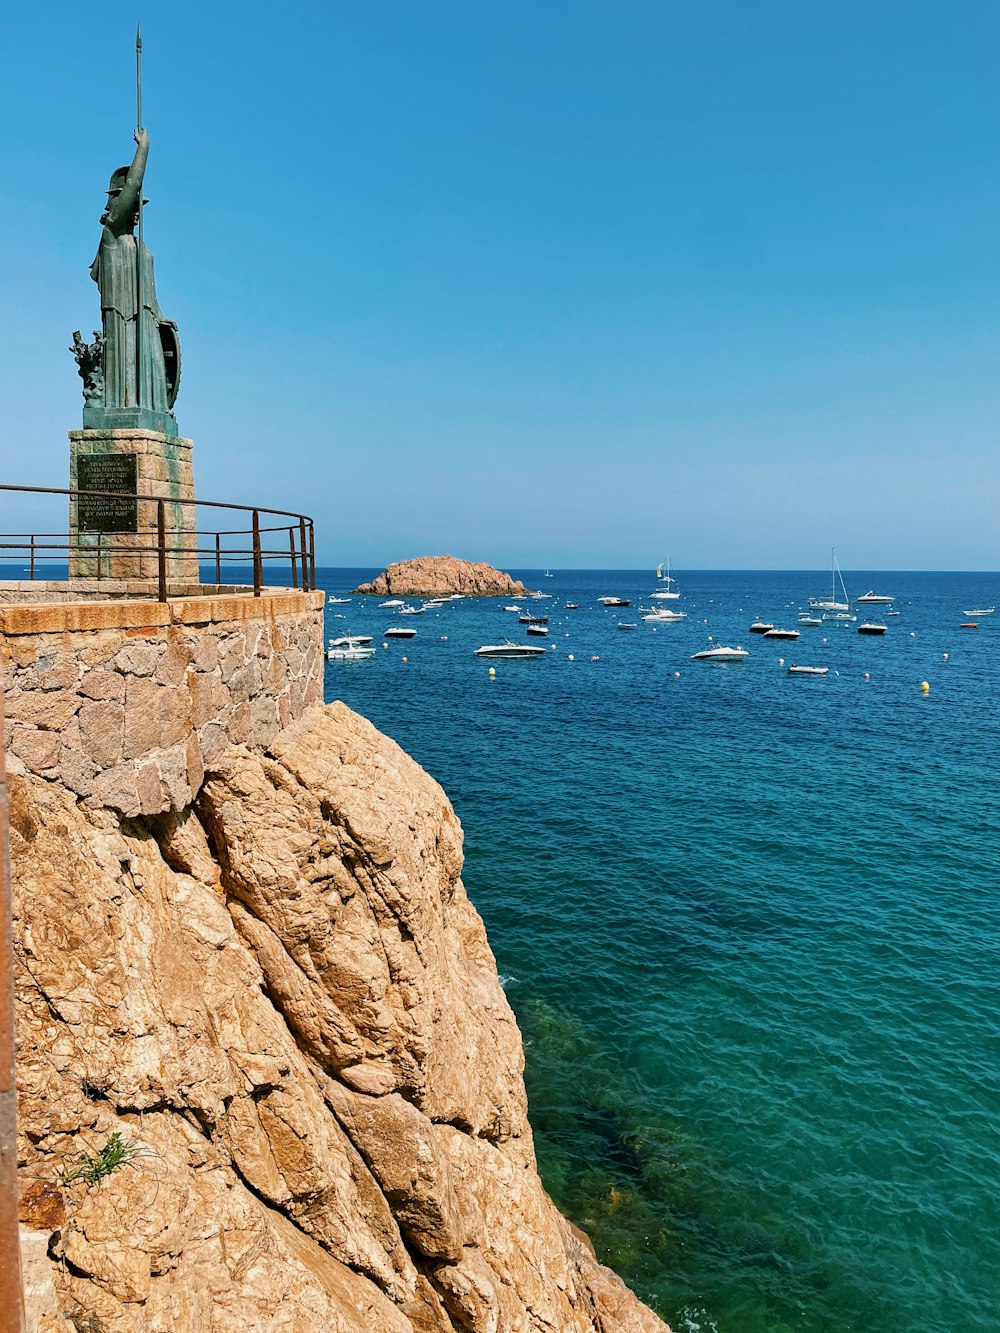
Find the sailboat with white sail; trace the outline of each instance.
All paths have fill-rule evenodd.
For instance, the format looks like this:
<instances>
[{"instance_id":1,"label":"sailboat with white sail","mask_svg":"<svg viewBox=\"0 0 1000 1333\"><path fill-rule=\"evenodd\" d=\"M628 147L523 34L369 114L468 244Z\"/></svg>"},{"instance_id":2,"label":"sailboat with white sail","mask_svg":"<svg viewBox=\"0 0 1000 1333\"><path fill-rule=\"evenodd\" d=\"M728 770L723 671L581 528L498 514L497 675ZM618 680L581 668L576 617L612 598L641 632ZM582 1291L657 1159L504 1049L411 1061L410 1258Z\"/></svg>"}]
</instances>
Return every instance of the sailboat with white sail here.
<instances>
[{"instance_id":1,"label":"sailboat with white sail","mask_svg":"<svg viewBox=\"0 0 1000 1333\"><path fill-rule=\"evenodd\" d=\"M827 612L848 612L850 608L850 602L836 556L835 549L832 554L831 591L829 598L821 597L809 598L809 607ZM839 580L841 599L837 595L837 586Z\"/></svg>"},{"instance_id":2,"label":"sailboat with white sail","mask_svg":"<svg viewBox=\"0 0 1000 1333\"><path fill-rule=\"evenodd\" d=\"M658 565L656 571L656 577L664 587L650 594L651 598L676 600L680 598L680 593L671 587L675 582L670 573L670 561L669 557ZM666 574L663 573L664 563L666 567Z\"/></svg>"}]
</instances>

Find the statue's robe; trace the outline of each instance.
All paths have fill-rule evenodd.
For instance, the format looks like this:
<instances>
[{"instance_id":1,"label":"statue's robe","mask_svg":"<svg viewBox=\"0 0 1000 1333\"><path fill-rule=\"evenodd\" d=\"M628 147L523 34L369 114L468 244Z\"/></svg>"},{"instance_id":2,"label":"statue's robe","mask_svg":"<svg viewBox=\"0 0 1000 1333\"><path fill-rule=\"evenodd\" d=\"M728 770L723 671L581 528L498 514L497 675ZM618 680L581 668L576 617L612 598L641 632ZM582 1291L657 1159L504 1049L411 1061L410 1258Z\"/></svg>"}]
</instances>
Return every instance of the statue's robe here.
<instances>
[{"instance_id":1,"label":"statue's robe","mask_svg":"<svg viewBox=\"0 0 1000 1333\"><path fill-rule=\"evenodd\" d=\"M104 342L103 360L104 378L104 406L111 408L140 407L169 412L175 396L168 387L160 328L165 321L156 298L152 255L143 244L141 251L142 315L140 333L142 372L140 403L136 371L137 264L137 239L131 232L119 236L105 224L99 249L89 272L100 288Z\"/></svg>"}]
</instances>

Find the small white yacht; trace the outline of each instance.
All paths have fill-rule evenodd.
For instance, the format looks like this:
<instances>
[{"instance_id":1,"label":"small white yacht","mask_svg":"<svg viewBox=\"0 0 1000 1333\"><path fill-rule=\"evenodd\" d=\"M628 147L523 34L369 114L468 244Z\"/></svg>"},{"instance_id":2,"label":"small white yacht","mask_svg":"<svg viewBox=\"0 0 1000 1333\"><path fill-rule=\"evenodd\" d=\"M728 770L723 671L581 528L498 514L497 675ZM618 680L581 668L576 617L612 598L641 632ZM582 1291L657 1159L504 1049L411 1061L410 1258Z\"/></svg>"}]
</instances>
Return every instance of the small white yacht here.
<instances>
[{"instance_id":1,"label":"small white yacht","mask_svg":"<svg viewBox=\"0 0 1000 1333\"><path fill-rule=\"evenodd\" d=\"M994 614L996 607L991 605L991 607L968 610L963 611L963 614L968 617L981 617Z\"/></svg>"},{"instance_id":2,"label":"small white yacht","mask_svg":"<svg viewBox=\"0 0 1000 1333\"><path fill-rule=\"evenodd\" d=\"M895 595L888 595L878 594L873 591L870 591L865 594L855 599L858 604L891 604L895 599Z\"/></svg>"},{"instance_id":3,"label":"small white yacht","mask_svg":"<svg viewBox=\"0 0 1000 1333\"><path fill-rule=\"evenodd\" d=\"M394 609L402 607L405 602L401 599L390 599L378 604L380 609Z\"/></svg>"},{"instance_id":4,"label":"small white yacht","mask_svg":"<svg viewBox=\"0 0 1000 1333\"><path fill-rule=\"evenodd\" d=\"M743 661L750 656L749 652L740 646L732 647L718 645L698 652L692 655L691 660L731 662Z\"/></svg>"},{"instance_id":5,"label":"small white yacht","mask_svg":"<svg viewBox=\"0 0 1000 1333\"><path fill-rule=\"evenodd\" d=\"M425 605L417 607L409 605L405 605L399 608L399 615L404 616L408 616L424 614L427 609Z\"/></svg>"},{"instance_id":6,"label":"small white yacht","mask_svg":"<svg viewBox=\"0 0 1000 1333\"><path fill-rule=\"evenodd\" d=\"M857 626L857 633L867 635L882 635L887 632L887 628L884 624L869 622L865 622Z\"/></svg>"},{"instance_id":7,"label":"small white yacht","mask_svg":"<svg viewBox=\"0 0 1000 1333\"><path fill-rule=\"evenodd\" d=\"M371 642L371 636L357 635L359 636L343 636L339 638L330 638L326 656L328 660L361 660L375 656L375 649L369 646Z\"/></svg>"},{"instance_id":8,"label":"small white yacht","mask_svg":"<svg viewBox=\"0 0 1000 1333\"><path fill-rule=\"evenodd\" d=\"M330 596L328 599L328 605L340 605L349 604L352 602L352 598L348 597L338 597Z\"/></svg>"},{"instance_id":9,"label":"small white yacht","mask_svg":"<svg viewBox=\"0 0 1000 1333\"><path fill-rule=\"evenodd\" d=\"M801 626L813 626L811 627L821 626L823 622L820 617L813 616L804 614L799 616L797 623Z\"/></svg>"},{"instance_id":10,"label":"small white yacht","mask_svg":"<svg viewBox=\"0 0 1000 1333\"><path fill-rule=\"evenodd\" d=\"M522 644L507 641L503 644L485 645L473 651L475 656L486 658L509 659L528 659L546 656L546 649L541 646Z\"/></svg>"},{"instance_id":11,"label":"small white yacht","mask_svg":"<svg viewBox=\"0 0 1000 1333\"><path fill-rule=\"evenodd\" d=\"M778 627L772 627L764 632L763 637L772 639L791 640L797 639L800 635L800 631L796 629L786 629Z\"/></svg>"},{"instance_id":12,"label":"small white yacht","mask_svg":"<svg viewBox=\"0 0 1000 1333\"><path fill-rule=\"evenodd\" d=\"M383 633L383 638L413 638L416 634L416 629L406 626L389 626Z\"/></svg>"},{"instance_id":13,"label":"small white yacht","mask_svg":"<svg viewBox=\"0 0 1000 1333\"><path fill-rule=\"evenodd\" d=\"M788 674L807 676L822 676L828 674L829 668L825 667L794 664L788 667Z\"/></svg>"},{"instance_id":14,"label":"small white yacht","mask_svg":"<svg viewBox=\"0 0 1000 1333\"><path fill-rule=\"evenodd\" d=\"M643 621L647 623L669 623L679 621L687 618L687 613L674 611L668 608L650 610L642 616Z\"/></svg>"}]
</instances>

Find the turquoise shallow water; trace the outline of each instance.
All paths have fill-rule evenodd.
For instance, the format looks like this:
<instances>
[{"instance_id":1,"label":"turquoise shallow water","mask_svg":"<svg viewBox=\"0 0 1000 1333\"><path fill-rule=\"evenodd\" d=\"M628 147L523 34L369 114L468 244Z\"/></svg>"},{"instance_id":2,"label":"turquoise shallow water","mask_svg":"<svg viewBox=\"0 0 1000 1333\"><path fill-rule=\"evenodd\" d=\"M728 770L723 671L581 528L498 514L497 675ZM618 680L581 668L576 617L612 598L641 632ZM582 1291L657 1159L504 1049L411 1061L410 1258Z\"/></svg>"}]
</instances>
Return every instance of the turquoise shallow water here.
<instances>
[{"instance_id":1,"label":"turquoise shallow water","mask_svg":"<svg viewBox=\"0 0 1000 1333\"><path fill-rule=\"evenodd\" d=\"M466 886L483 916L527 1045L527 1080L543 1180L562 1208L591 1233L599 1252L678 1329L741 1333L958 1332L1000 1329L1000 988L998 984L1000 804L997 785L1000 613L962 631L963 609L1000 604L1000 575L844 573L850 589L896 592L898 610L884 639L863 639L852 624L805 629L795 645L747 634L755 616L794 626L799 606L830 583L828 573L677 573L687 621L625 634L615 627L653 588L649 573L530 572L521 576L549 593L551 651L543 662L497 663L495 680L471 649L521 632L498 600L464 600L410 621L417 638L380 647L390 616L370 598L328 608L328 633L375 633L375 661L327 664L327 688L394 737L444 784L466 828ZM751 649L747 663L726 666L689 661L710 635ZM373 571L326 571L319 582L339 594ZM778 659L830 666L824 679L789 678ZM604 610L595 599L605 592L633 598L628 611Z\"/></svg>"}]
</instances>

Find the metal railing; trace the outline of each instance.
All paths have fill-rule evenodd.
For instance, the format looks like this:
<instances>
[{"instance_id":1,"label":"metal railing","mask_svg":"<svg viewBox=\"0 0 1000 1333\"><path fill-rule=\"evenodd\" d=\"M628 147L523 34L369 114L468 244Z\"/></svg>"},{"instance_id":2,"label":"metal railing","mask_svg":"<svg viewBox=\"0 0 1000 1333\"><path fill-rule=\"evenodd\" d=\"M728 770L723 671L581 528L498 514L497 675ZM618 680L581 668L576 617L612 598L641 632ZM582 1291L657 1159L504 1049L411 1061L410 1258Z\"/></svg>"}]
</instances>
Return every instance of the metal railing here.
<instances>
[{"instance_id":1,"label":"metal railing","mask_svg":"<svg viewBox=\"0 0 1000 1333\"><path fill-rule=\"evenodd\" d=\"M287 511L222 502L138 495L134 493L5 485L0 484L0 492L67 497L72 506L82 499L125 501L137 507L155 505L155 527L102 531L91 522L86 532L0 534L0 559L28 560L25 570L33 582L46 563L68 563L71 577L106 578L122 577L111 572L112 559L119 562L156 555L158 600L168 600L168 562L192 568L197 582L202 563L214 566L216 584L221 586L223 564L251 562L253 595L259 597L264 586L264 565L271 562L289 565L292 588L315 589L315 528L311 517ZM195 521L199 511L226 510L251 515L250 527L209 530L192 523L172 521L178 511L194 510ZM82 563L95 562L93 574L81 574ZM290 521L272 524L273 518Z\"/></svg>"}]
</instances>

